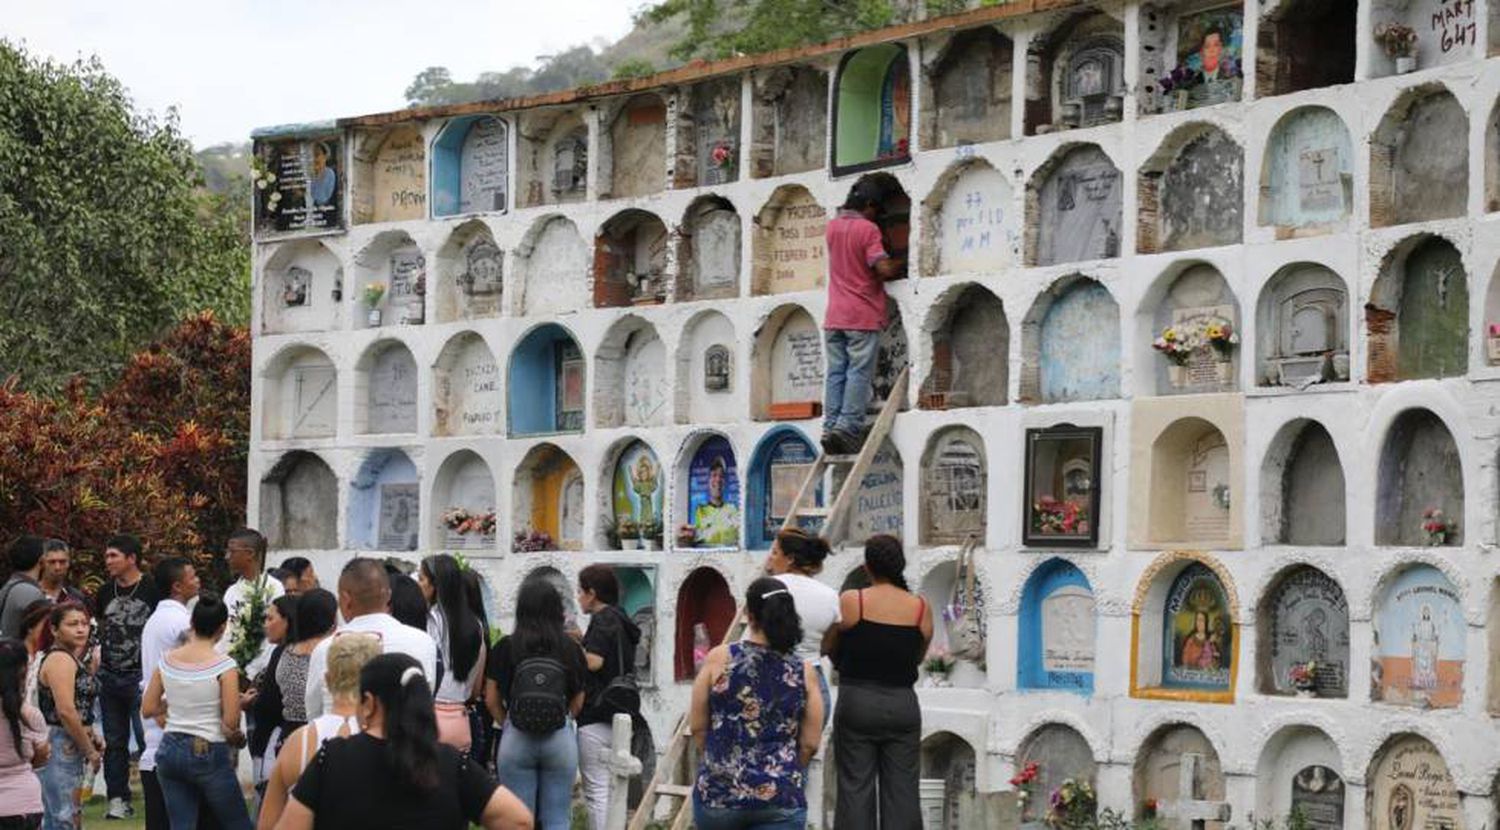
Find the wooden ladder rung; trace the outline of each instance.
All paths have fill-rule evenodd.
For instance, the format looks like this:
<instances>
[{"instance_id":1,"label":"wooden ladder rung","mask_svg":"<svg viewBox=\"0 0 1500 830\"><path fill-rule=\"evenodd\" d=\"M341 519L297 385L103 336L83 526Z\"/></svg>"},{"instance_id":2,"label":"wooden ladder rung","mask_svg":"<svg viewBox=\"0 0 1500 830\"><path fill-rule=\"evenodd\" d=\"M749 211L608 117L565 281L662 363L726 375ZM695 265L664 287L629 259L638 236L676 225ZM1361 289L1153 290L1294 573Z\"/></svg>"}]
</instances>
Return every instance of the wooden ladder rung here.
<instances>
[{"instance_id":1,"label":"wooden ladder rung","mask_svg":"<svg viewBox=\"0 0 1500 830\"><path fill-rule=\"evenodd\" d=\"M689 785L663 784L657 786L656 791L660 795L665 795L680 798L687 798L691 796L693 791L693 786Z\"/></svg>"},{"instance_id":2,"label":"wooden ladder rung","mask_svg":"<svg viewBox=\"0 0 1500 830\"><path fill-rule=\"evenodd\" d=\"M799 518L805 517L810 518L826 518L830 513L830 508L826 507L806 507L798 509L797 514Z\"/></svg>"},{"instance_id":3,"label":"wooden ladder rung","mask_svg":"<svg viewBox=\"0 0 1500 830\"><path fill-rule=\"evenodd\" d=\"M831 465L853 465L858 459L858 454L838 454L836 455L824 455L822 460Z\"/></svg>"}]
</instances>

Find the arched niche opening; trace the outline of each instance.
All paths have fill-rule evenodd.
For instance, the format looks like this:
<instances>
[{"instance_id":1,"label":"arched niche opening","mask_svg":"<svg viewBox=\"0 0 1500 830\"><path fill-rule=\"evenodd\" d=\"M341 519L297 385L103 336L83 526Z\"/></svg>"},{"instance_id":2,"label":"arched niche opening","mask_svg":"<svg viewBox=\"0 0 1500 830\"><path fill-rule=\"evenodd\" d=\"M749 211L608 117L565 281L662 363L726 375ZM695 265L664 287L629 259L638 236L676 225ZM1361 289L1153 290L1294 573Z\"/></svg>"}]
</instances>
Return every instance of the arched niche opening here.
<instances>
[{"instance_id":1,"label":"arched niche opening","mask_svg":"<svg viewBox=\"0 0 1500 830\"><path fill-rule=\"evenodd\" d=\"M1219 127L1202 122L1183 125L1169 135L1138 172L1137 252L1142 254L1239 244L1242 240L1244 192L1243 151L1239 144Z\"/></svg>"},{"instance_id":2,"label":"arched niche opening","mask_svg":"<svg viewBox=\"0 0 1500 830\"><path fill-rule=\"evenodd\" d=\"M1411 409L1403 412L1392 422L1383 442L1376 482L1377 487L1375 544L1407 547L1424 546L1462 546L1467 530L1463 527L1465 494L1462 458L1447 424L1429 409Z\"/></svg>"},{"instance_id":3,"label":"arched niche opening","mask_svg":"<svg viewBox=\"0 0 1500 830\"><path fill-rule=\"evenodd\" d=\"M663 222L655 215L639 209L627 209L606 220L595 238L593 276L593 299L595 307L601 308L660 303L665 301L669 283L669 235Z\"/></svg>"},{"instance_id":4,"label":"arched niche opening","mask_svg":"<svg viewBox=\"0 0 1500 830\"><path fill-rule=\"evenodd\" d=\"M756 420L800 420L814 417L821 412L824 380L824 362L821 330L812 315L800 305L786 304L774 309L755 334L751 363L752 371L751 397L752 415Z\"/></svg>"},{"instance_id":5,"label":"arched niche opening","mask_svg":"<svg viewBox=\"0 0 1500 830\"><path fill-rule=\"evenodd\" d=\"M1485 53L1478 40L1480 11L1471 3L1411 3L1400 0L1371 0L1368 35L1371 45L1367 53L1367 77L1374 78L1405 74L1416 69L1426 70L1483 57ZM1386 31L1393 26L1404 26L1414 34L1413 42L1407 45L1405 60L1389 47L1394 39Z\"/></svg>"},{"instance_id":6,"label":"arched niche opening","mask_svg":"<svg viewBox=\"0 0 1500 830\"><path fill-rule=\"evenodd\" d=\"M727 316L717 311L701 311L687 322L678 347L676 362L676 424L689 424L733 421L741 410L736 404L743 399L737 354L739 350L734 325Z\"/></svg>"},{"instance_id":7,"label":"arched niche opening","mask_svg":"<svg viewBox=\"0 0 1500 830\"><path fill-rule=\"evenodd\" d=\"M588 129L579 110L559 109L538 109L522 113L517 131L518 167L517 207L527 207L578 202L586 197L589 147Z\"/></svg>"},{"instance_id":8,"label":"arched niche opening","mask_svg":"<svg viewBox=\"0 0 1500 830\"><path fill-rule=\"evenodd\" d=\"M1136 100L1142 114L1181 111L1240 100L1244 83L1243 49L1243 3L1237 2L1204 8L1204 4L1188 0L1144 8L1140 21L1138 62L1141 93Z\"/></svg>"},{"instance_id":9,"label":"arched niche opening","mask_svg":"<svg viewBox=\"0 0 1500 830\"><path fill-rule=\"evenodd\" d=\"M1260 227L1274 227L1277 239L1330 234L1347 221L1352 211L1354 182L1354 152L1348 129L1340 116L1332 110L1322 106L1305 106L1287 112L1273 126L1265 148L1261 170L1258 220Z\"/></svg>"},{"instance_id":10,"label":"arched niche opening","mask_svg":"<svg viewBox=\"0 0 1500 830\"><path fill-rule=\"evenodd\" d=\"M1367 370L1370 383L1427 378L1457 377L1468 373L1468 277L1462 255L1449 239L1420 233L1397 244L1385 256L1365 309L1368 348Z\"/></svg>"},{"instance_id":11,"label":"arched niche opening","mask_svg":"<svg viewBox=\"0 0 1500 830\"><path fill-rule=\"evenodd\" d=\"M629 198L645 196L662 191L666 185L668 174L666 153L667 107L661 96L648 93L634 96L618 104L612 120L607 122L607 137L610 145L608 153L601 153L599 174L601 190L608 189L604 196L614 198Z\"/></svg>"},{"instance_id":12,"label":"arched niche opening","mask_svg":"<svg viewBox=\"0 0 1500 830\"><path fill-rule=\"evenodd\" d=\"M736 602L723 575L712 567L705 566L694 569L682 582L676 598L676 623L674 655L674 677L677 682L688 682L694 680L708 650L720 643L730 627L737 610Z\"/></svg>"},{"instance_id":13,"label":"arched niche opening","mask_svg":"<svg viewBox=\"0 0 1500 830\"><path fill-rule=\"evenodd\" d=\"M663 426L671 422L671 389L665 346L653 325L641 318L632 315L621 318L610 327L596 352L594 393L595 423L602 428Z\"/></svg>"},{"instance_id":14,"label":"arched niche opening","mask_svg":"<svg viewBox=\"0 0 1500 830\"><path fill-rule=\"evenodd\" d=\"M495 479L487 462L472 450L458 450L443 459L434 478L432 502L429 509L433 530L430 547L464 550L494 550L496 542L496 490Z\"/></svg>"},{"instance_id":15,"label":"arched niche opening","mask_svg":"<svg viewBox=\"0 0 1500 830\"><path fill-rule=\"evenodd\" d=\"M447 122L433 143L432 175L433 179L433 216L439 217L481 212L503 212L507 208L509 165L509 137L506 123L494 115L459 116Z\"/></svg>"},{"instance_id":16,"label":"arched niche opening","mask_svg":"<svg viewBox=\"0 0 1500 830\"><path fill-rule=\"evenodd\" d=\"M578 466L566 452L551 443L541 443L529 450L515 470L511 498L513 550L529 552L551 550L581 550L583 546L583 531L585 500L584 479Z\"/></svg>"},{"instance_id":17,"label":"arched niche opening","mask_svg":"<svg viewBox=\"0 0 1500 830\"><path fill-rule=\"evenodd\" d=\"M420 127L411 123L380 130L372 130L355 133L353 164L352 224L377 223L427 219L426 143Z\"/></svg>"},{"instance_id":18,"label":"arched niche opening","mask_svg":"<svg viewBox=\"0 0 1500 830\"><path fill-rule=\"evenodd\" d=\"M818 289L824 285L827 259L825 237L827 212L803 185L789 184L777 188L755 217L755 227L752 243L752 294L758 296Z\"/></svg>"},{"instance_id":19,"label":"arched niche opening","mask_svg":"<svg viewBox=\"0 0 1500 830\"><path fill-rule=\"evenodd\" d=\"M1484 147L1485 169L1484 167L1485 210L1489 212L1500 211L1500 101L1491 110L1485 130ZM1500 27L1492 26L1491 30L1495 38L1500 42ZM1492 15L1496 18L1500 18L1500 6L1493 6Z\"/></svg>"},{"instance_id":20,"label":"arched niche opening","mask_svg":"<svg viewBox=\"0 0 1500 830\"><path fill-rule=\"evenodd\" d=\"M1225 776L1216 748L1197 727L1182 723L1171 723L1158 728L1149 735L1137 752L1133 772L1133 816L1136 820L1155 819L1161 806L1191 801L1226 802ZM1217 821L1207 821L1202 824L1208 830L1223 830L1225 823ZM1183 792L1183 779L1188 776L1194 792ZM1148 809L1148 802L1157 806L1155 811Z\"/></svg>"},{"instance_id":21,"label":"arched niche opening","mask_svg":"<svg viewBox=\"0 0 1500 830\"><path fill-rule=\"evenodd\" d=\"M1147 333L1157 354L1150 357L1157 395L1233 391L1237 389L1241 357L1240 341L1241 321L1238 299L1221 273L1209 263L1198 262L1174 266L1161 276L1146 300L1151 311L1150 328Z\"/></svg>"},{"instance_id":22,"label":"arched niche opening","mask_svg":"<svg viewBox=\"0 0 1500 830\"><path fill-rule=\"evenodd\" d=\"M416 467L406 453L398 449L382 449L370 452L361 463L350 485L347 547L356 550L399 552L418 550L421 524L419 475Z\"/></svg>"},{"instance_id":23,"label":"arched niche opening","mask_svg":"<svg viewBox=\"0 0 1500 830\"><path fill-rule=\"evenodd\" d=\"M966 426L950 426L936 432L929 439L921 461L922 485L921 489L919 543L927 546L960 544L972 536L983 543L987 521L987 465L984 441L978 433Z\"/></svg>"},{"instance_id":24,"label":"arched niche opening","mask_svg":"<svg viewBox=\"0 0 1500 830\"><path fill-rule=\"evenodd\" d=\"M1349 380L1349 302L1346 284L1337 273L1318 263L1302 262L1281 267L1262 290L1257 305L1257 384L1263 386L1289 386L1300 388L1323 382L1344 382Z\"/></svg>"},{"instance_id":25,"label":"arched niche opening","mask_svg":"<svg viewBox=\"0 0 1500 830\"><path fill-rule=\"evenodd\" d=\"M738 296L741 255L741 220L732 203L721 197L706 195L694 200L688 207L678 231L676 298L680 301L734 298Z\"/></svg>"},{"instance_id":26,"label":"arched niche opening","mask_svg":"<svg viewBox=\"0 0 1500 830\"><path fill-rule=\"evenodd\" d=\"M506 377L508 389L529 390L526 395L511 395L508 400L508 430L511 437L583 431L586 387L586 366L582 350L570 332L562 326L554 323L537 326L520 339L512 351Z\"/></svg>"},{"instance_id":27,"label":"arched niche opening","mask_svg":"<svg viewBox=\"0 0 1500 830\"><path fill-rule=\"evenodd\" d=\"M936 410L980 406L1002 406L1006 404L1009 385L1009 329L1002 301L981 284L971 283L949 289L931 308L925 330L931 341L931 363L921 388L919 403L922 408Z\"/></svg>"},{"instance_id":28,"label":"arched niche opening","mask_svg":"<svg viewBox=\"0 0 1500 830\"><path fill-rule=\"evenodd\" d=\"M1463 796L1441 753L1427 738L1413 733L1400 733L1390 737L1376 754L1366 777L1367 800L1370 830L1404 830L1408 828L1442 827L1446 830L1464 830L1466 825Z\"/></svg>"},{"instance_id":29,"label":"arched niche opening","mask_svg":"<svg viewBox=\"0 0 1500 830\"><path fill-rule=\"evenodd\" d=\"M1070 144L1062 147L1034 173L1027 185L1025 200L1026 266L1042 266L1081 261L1114 258L1120 256L1123 221L1123 194L1120 171L1100 147L1093 144Z\"/></svg>"},{"instance_id":30,"label":"arched niche opening","mask_svg":"<svg viewBox=\"0 0 1500 830\"><path fill-rule=\"evenodd\" d=\"M1280 0L1262 4L1257 35L1256 83L1258 96L1263 97L1287 94L1353 82L1355 77L1356 35L1358 28L1358 0Z\"/></svg>"},{"instance_id":31,"label":"arched niche opening","mask_svg":"<svg viewBox=\"0 0 1500 830\"><path fill-rule=\"evenodd\" d=\"M1034 39L1028 48L1025 117L1026 135L1034 135L1116 122L1122 120L1126 90L1125 69L1125 35L1123 22L1102 11L1077 13L1065 19L1049 32Z\"/></svg>"},{"instance_id":32,"label":"arched niche opening","mask_svg":"<svg viewBox=\"0 0 1500 830\"><path fill-rule=\"evenodd\" d=\"M754 75L752 123L753 139L750 154L752 177L765 178L811 171L822 167L826 161L829 86L827 73L813 66L781 66Z\"/></svg>"},{"instance_id":33,"label":"arched niche opening","mask_svg":"<svg viewBox=\"0 0 1500 830\"><path fill-rule=\"evenodd\" d=\"M1097 766L1092 748L1084 737L1074 728L1063 723L1049 722L1037 727L1021 743L1015 758L1015 766L1019 771L1034 763L1039 771L1033 793L1046 796L1028 799L1022 806L1022 822L1043 821L1050 810L1049 797L1068 780L1087 785L1097 793Z\"/></svg>"},{"instance_id":34,"label":"arched niche opening","mask_svg":"<svg viewBox=\"0 0 1500 830\"><path fill-rule=\"evenodd\" d=\"M920 250L922 276L995 273L1019 262L1020 236L1013 188L1008 177L997 170L986 159L975 157L956 163L944 172L923 202L923 230L925 243Z\"/></svg>"},{"instance_id":35,"label":"arched niche opening","mask_svg":"<svg viewBox=\"0 0 1500 830\"><path fill-rule=\"evenodd\" d=\"M602 541L610 546L629 550L638 548L643 543L660 543L665 522L665 493L667 489L667 479L658 457L647 443L639 439L623 439L610 456L612 460L606 470L610 485L604 514L610 517L609 524L601 523Z\"/></svg>"},{"instance_id":36,"label":"arched niche opening","mask_svg":"<svg viewBox=\"0 0 1500 830\"><path fill-rule=\"evenodd\" d=\"M1264 645L1257 650L1257 687L1261 694L1304 697L1347 698L1351 679L1349 608L1344 593L1338 582L1319 569L1308 565L1294 565L1279 572L1261 599L1255 620L1257 640Z\"/></svg>"},{"instance_id":37,"label":"arched niche opening","mask_svg":"<svg viewBox=\"0 0 1500 830\"><path fill-rule=\"evenodd\" d=\"M280 457L261 481L260 516L259 527L264 531L271 550L332 550L338 547L337 518L339 514L338 480L328 465L319 455L298 449Z\"/></svg>"},{"instance_id":38,"label":"arched niche opening","mask_svg":"<svg viewBox=\"0 0 1500 830\"><path fill-rule=\"evenodd\" d=\"M1372 701L1427 710L1457 708L1462 705L1468 628L1461 594L1444 573L1432 565L1414 564L1385 575L1375 595L1373 619L1374 640L1371 652Z\"/></svg>"},{"instance_id":39,"label":"arched niche opening","mask_svg":"<svg viewBox=\"0 0 1500 830\"><path fill-rule=\"evenodd\" d=\"M1239 524L1234 511L1239 509L1234 476L1238 468L1236 450L1229 445L1219 427L1208 420L1190 416L1175 420L1157 435L1151 446L1148 521L1148 540L1153 546L1213 549L1232 547L1231 538Z\"/></svg>"},{"instance_id":40,"label":"arched niche opening","mask_svg":"<svg viewBox=\"0 0 1500 830\"><path fill-rule=\"evenodd\" d=\"M1062 559L1050 559L1038 566L1028 578L1022 591L1018 628L1017 687L1024 689L1051 689L1067 691L1087 696L1093 693L1097 633L1096 600L1088 579L1074 564Z\"/></svg>"},{"instance_id":41,"label":"arched niche opening","mask_svg":"<svg viewBox=\"0 0 1500 830\"><path fill-rule=\"evenodd\" d=\"M956 33L933 52L936 56L925 62L923 99L930 102L921 112L923 148L943 148L1001 140L1010 137L1012 93L1013 42L991 25Z\"/></svg>"},{"instance_id":42,"label":"arched niche opening","mask_svg":"<svg viewBox=\"0 0 1500 830\"><path fill-rule=\"evenodd\" d=\"M843 539L843 547L860 547L872 536L883 534L902 537L904 533L904 465L900 454L888 437L879 448L853 496L852 508L846 519L847 526ZM835 486L839 488L848 471L836 469L833 474Z\"/></svg>"},{"instance_id":43,"label":"arched niche opening","mask_svg":"<svg viewBox=\"0 0 1500 830\"><path fill-rule=\"evenodd\" d=\"M588 250L575 224L559 214L540 218L530 228L515 252L519 278L512 305L516 316L533 316L564 313L584 308L589 302L587 285L591 284Z\"/></svg>"},{"instance_id":44,"label":"arched niche opening","mask_svg":"<svg viewBox=\"0 0 1500 830\"><path fill-rule=\"evenodd\" d=\"M396 340L380 340L369 346L356 364L355 425L359 434L415 434L418 426L417 405L418 373L414 357L405 344Z\"/></svg>"},{"instance_id":45,"label":"arched niche opening","mask_svg":"<svg viewBox=\"0 0 1500 830\"><path fill-rule=\"evenodd\" d=\"M1460 102L1442 84L1430 84L1404 92L1388 110L1370 139L1370 226L1383 227L1463 216L1468 210L1468 143L1452 137L1469 135L1468 116ZM1450 152L1431 153L1433 146L1450 146Z\"/></svg>"},{"instance_id":46,"label":"arched niche opening","mask_svg":"<svg viewBox=\"0 0 1500 830\"><path fill-rule=\"evenodd\" d=\"M434 366L435 383L433 432L435 436L481 435L496 432L500 416L501 388L498 364L483 337L474 332L463 332L456 335L445 344Z\"/></svg>"},{"instance_id":47,"label":"arched niche opening","mask_svg":"<svg viewBox=\"0 0 1500 830\"><path fill-rule=\"evenodd\" d=\"M677 517L676 548L739 548L741 544L741 487L734 449L728 438L720 434L709 432L700 434L685 443L677 465L673 509Z\"/></svg>"},{"instance_id":48,"label":"arched niche opening","mask_svg":"<svg viewBox=\"0 0 1500 830\"><path fill-rule=\"evenodd\" d=\"M575 583L554 567L543 565L530 570L517 585L517 596L523 587L538 581L544 582L556 592L561 599L565 620L576 624L581 613L576 597Z\"/></svg>"},{"instance_id":49,"label":"arched niche opening","mask_svg":"<svg viewBox=\"0 0 1500 830\"><path fill-rule=\"evenodd\" d=\"M439 250L436 258L438 278L434 293L435 322L444 323L498 316L501 312L504 287L504 252L498 247L488 226L478 219L473 219L457 227Z\"/></svg>"},{"instance_id":50,"label":"arched niche opening","mask_svg":"<svg viewBox=\"0 0 1500 830\"><path fill-rule=\"evenodd\" d=\"M677 157L674 161L674 187L678 189L721 185L735 182L739 178L742 82L739 76L728 76L694 84L679 92L679 112L675 128L677 132Z\"/></svg>"},{"instance_id":51,"label":"arched niche opening","mask_svg":"<svg viewBox=\"0 0 1500 830\"><path fill-rule=\"evenodd\" d=\"M904 279L907 275L906 262L909 256L910 223L911 201L900 181L892 174L885 172L873 172L860 177L851 188L851 194L856 189L871 189L877 194L878 208L874 221L880 228L883 248L888 256L902 261L903 265L899 274L891 279Z\"/></svg>"},{"instance_id":52,"label":"arched niche opening","mask_svg":"<svg viewBox=\"0 0 1500 830\"><path fill-rule=\"evenodd\" d=\"M355 257L357 326L371 328L387 325L418 325L425 321L426 255L407 233L398 231L387 231L379 234Z\"/></svg>"},{"instance_id":53,"label":"arched niche opening","mask_svg":"<svg viewBox=\"0 0 1500 830\"><path fill-rule=\"evenodd\" d=\"M1121 341L1119 308L1109 290L1098 281L1079 275L1070 275L1056 281L1037 297L1022 323L1022 353L1020 399L1023 403L1053 403L1117 398L1120 394Z\"/></svg>"},{"instance_id":54,"label":"arched niche opening","mask_svg":"<svg viewBox=\"0 0 1500 830\"><path fill-rule=\"evenodd\" d=\"M311 346L299 345L286 348L272 359L262 372L263 394L263 438L270 440L321 438L333 437L337 430L338 405L337 400L337 370L325 353Z\"/></svg>"},{"instance_id":55,"label":"arched niche opening","mask_svg":"<svg viewBox=\"0 0 1500 830\"><path fill-rule=\"evenodd\" d=\"M911 86L910 63L907 51L901 44L885 43L849 52L842 59L836 78L836 95L833 108L834 133L833 142L833 174L837 176L872 168L902 163L910 159L911 113Z\"/></svg>"},{"instance_id":56,"label":"arched niche opening","mask_svg":"<svg viewBox=\"0 0 1500 830\"><path fill-rule=\"evenodd\" d=\"M262 300L262 333L276 334L334 330L342 326L343 267L337 256L319 240L297 240L277 245L261 272Z\"/></svg>"},{"instance_id":57,"label":"arched niche opening","mask_svg":"<svg viewBox=\"0 0 1500 830\"><path fill-rule=\"evenodd\" d=\"M781 426L774 428L761 438L751 456L746 504L747 522L746 547L751 550L768 550L784 522L819 451L801 431L793 427ZM814 502L806 506L822 505L820 486Z\"/></svg>"},{"instance_id":58,"label":"arched niche opening","mask_svg":"<svg viewBox=\"0 0 1500 830\"><path fill-rule=\"evenodd\" d=\"M1321 730L1313 726L1293 725L1278 730L1262 749L1257 766L1256 806L1257 815L1278 816L1301 815L1310 827L1344 827L1347 811L1358 810L1357 800L1348 797L1347 786L1339 771L1343 768L1339 747Z\"/></svg>"},{"instance_id":59,"label":"arched niche opening","mask_svg":"<svg viewBox=\"0 0 1500 830\"><path fill-rule=\"evenodd\" d=\"M1319 422L1308 419L1297 419L1283 426L1270 443L1261 471L1261 523L1263 543L1304 546L1341 546L1346 542L1346 495L1345 478L1338 451L1327 429Z\"/></svg>"},{"instance_id":60,"label":"arched niche opening","mask_svg":"<svg viewBox=\"0 0 1500 830\"><path fill-rule=\"evenodd\" d=\"M971 812L977 789L977 765L975 749L967 740L951 732L939 731L925 737L919 747L919 770L923 795L921 803L924 827L945 828L960 826L960 816ZM930 790L940 784L942 788L940 802Z\"/></svg>"}]
</instances>

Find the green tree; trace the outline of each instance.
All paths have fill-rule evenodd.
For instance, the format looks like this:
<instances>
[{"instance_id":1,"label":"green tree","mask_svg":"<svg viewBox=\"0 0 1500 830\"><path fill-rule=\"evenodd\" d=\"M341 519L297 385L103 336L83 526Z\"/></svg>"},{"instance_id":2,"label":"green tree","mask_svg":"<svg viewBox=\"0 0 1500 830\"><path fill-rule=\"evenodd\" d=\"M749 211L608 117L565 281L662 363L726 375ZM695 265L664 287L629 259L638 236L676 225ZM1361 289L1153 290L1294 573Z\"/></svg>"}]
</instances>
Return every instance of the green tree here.
<instances>
[{"instance_id":1,"label":"green tree","mask_svg":"<svg viewBox=\"0 0 1500 830\"><path fill-rule=\"evenodd\" d=\"M0 378L15 375L26 388L55 392L75 373L96 387L139 346L155 338L187 314L211 308L226 322L243 323L249 316L249 250L246 240L248 215L235 200L207 192L190 143L180 134L174 111L161 120L136 112L125 88L95 59L66 64L36 58L0 39Z\"/></svg>"},{"instance_id":2,"label":"green tree","mask_svg":"<svg viewBox=\"0 0 1500 830\"><path fill-rule=\"evenodd\" d=\"M826 41L897 22L897 4L889 0L661 0L643 8L637 22L660 24L675 21L686 21L686 33L672 48L671 56L684 60L695 58L719 59L741 54L753 54Z\"/></svg>"}]
</instances>

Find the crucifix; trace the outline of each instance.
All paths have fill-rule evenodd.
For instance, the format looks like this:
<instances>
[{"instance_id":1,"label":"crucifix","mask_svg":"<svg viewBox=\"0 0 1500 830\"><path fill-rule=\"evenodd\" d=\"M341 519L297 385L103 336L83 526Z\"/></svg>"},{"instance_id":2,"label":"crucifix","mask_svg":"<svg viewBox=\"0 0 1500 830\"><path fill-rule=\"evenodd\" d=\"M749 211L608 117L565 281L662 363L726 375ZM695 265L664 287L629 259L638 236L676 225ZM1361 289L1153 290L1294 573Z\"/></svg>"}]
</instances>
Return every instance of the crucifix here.
<instances>
[{"instance_id":1,"label":"crucifix","mask_svg":"<svg viewBox=\"0 0 1500 830\"><path fill-rule=\"evenodd\" d=\"M1230 803L1202 800L1198 796L1198 771L1203 760L1202 755L1187 753L1181 756L1179 772L1178 801L1164 804L1161 809L1162 817L1178 820L1180 826L1192 830L1206 830L1207 822L1227 822L1231 815Z\"/></svg>"}]
</instances>

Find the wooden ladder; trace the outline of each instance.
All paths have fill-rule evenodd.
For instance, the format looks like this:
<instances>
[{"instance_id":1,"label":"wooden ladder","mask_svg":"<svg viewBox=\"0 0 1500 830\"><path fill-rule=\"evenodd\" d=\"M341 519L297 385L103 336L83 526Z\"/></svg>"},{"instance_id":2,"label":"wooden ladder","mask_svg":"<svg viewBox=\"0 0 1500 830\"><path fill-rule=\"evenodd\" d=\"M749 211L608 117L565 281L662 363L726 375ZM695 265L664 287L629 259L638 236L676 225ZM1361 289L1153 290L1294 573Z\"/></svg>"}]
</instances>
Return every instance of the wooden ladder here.
<instances>
[{"instance_id":1,"label":"wooden ladder","mask_svg":"<svg viewBox=\"0 0 1500 830\"><path fill-rule=\"evenodd\" d=\"M896 415L904 405L909 369L903 369L896 380L890 395L884 403L857 455L831 455L821 452L808 471L782 525L782 529L797 527L802 517L823 519L823 536L833 545L842 537L853 498L889 434ZM668 748L659 760L654 774L628 824L628 830L642 830L660 821L654 818L658 802L664 796L676 802L663 824L671 830L685 830L692 825L690 804L697 765L688 715L684 714L679 720ZM815 496L827 472L846 470L840 482L835 474L831 494L822 508L815 505ZM735 642L742 636L746 618L740 611L720 644Z\"/></svg>"}]
</instances>

